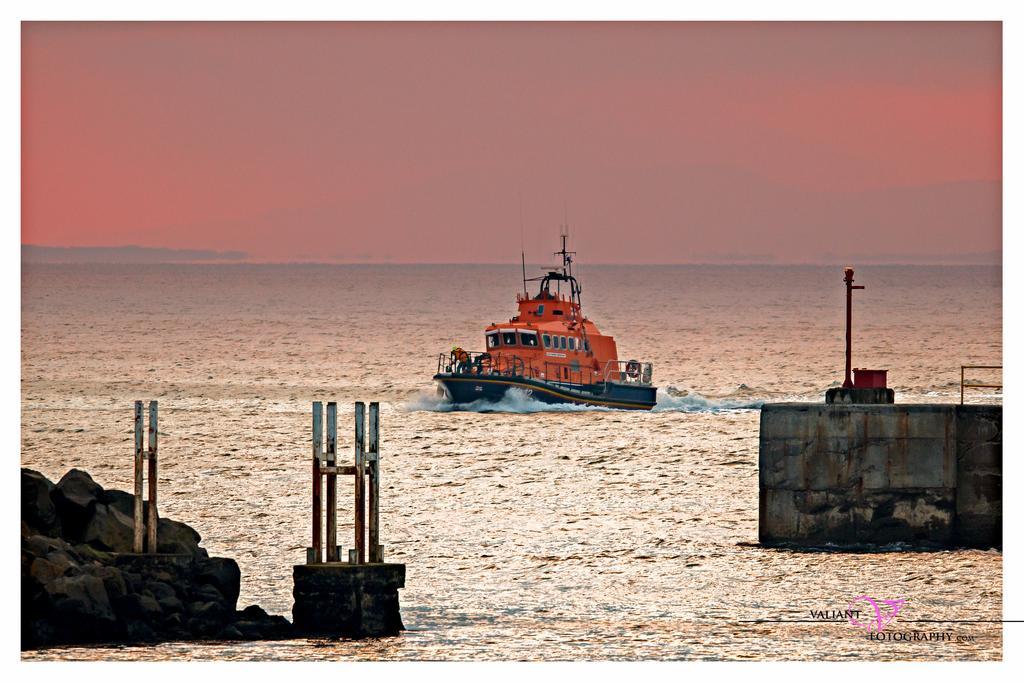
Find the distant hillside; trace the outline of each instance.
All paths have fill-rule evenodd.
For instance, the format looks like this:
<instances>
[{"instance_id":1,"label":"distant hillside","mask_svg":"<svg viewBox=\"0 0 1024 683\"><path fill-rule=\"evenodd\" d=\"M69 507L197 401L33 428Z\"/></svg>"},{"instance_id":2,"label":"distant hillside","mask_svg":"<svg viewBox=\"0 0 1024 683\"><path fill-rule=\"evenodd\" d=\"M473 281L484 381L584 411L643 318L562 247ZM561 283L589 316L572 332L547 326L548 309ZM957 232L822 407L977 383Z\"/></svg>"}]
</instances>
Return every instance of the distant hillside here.
<instances>
[{"instance_id":1,"label":"distant hillside","mask_svg":"<svg viewBox=\"0 0 1024 683\"><path fill-rule=\"evenodd\" d=\"M50 247L34 245L22 245L22 263L63 263L67 264L84 263L144 264L163 263L177 263L223 261L238 261L247 258L246 252L141 247L132 245L104 247Z\"/></svg>"}]
</instances>

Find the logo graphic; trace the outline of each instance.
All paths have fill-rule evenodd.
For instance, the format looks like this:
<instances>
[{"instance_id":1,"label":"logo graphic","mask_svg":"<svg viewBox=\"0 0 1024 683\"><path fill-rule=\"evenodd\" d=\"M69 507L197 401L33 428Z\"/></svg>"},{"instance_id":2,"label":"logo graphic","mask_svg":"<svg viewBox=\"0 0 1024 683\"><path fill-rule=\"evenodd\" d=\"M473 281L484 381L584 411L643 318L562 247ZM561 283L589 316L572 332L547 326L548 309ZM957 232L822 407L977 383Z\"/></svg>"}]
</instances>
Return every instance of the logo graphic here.
<instances>
[{"instance_id":1,"label":"logo graphic","mask_svg":"<svg viewBox=\"0 0 1024 683\"><path fill-rule=\"evenodd\" d=\"M861 595L851 601L849 606L851 610L857 602L867 602L873 610L875 620L862 623L854 616L849 617L849 623L855 626L866 628L870 631L876 631L881 632L896 616L906 603L906 599L878 600L866 595ZM889 607L891 611L884 610L883 605ZM870 616L872 610L864 610ZM856 610L858 617L860 610Z\"/></svg>"}]
</instances>

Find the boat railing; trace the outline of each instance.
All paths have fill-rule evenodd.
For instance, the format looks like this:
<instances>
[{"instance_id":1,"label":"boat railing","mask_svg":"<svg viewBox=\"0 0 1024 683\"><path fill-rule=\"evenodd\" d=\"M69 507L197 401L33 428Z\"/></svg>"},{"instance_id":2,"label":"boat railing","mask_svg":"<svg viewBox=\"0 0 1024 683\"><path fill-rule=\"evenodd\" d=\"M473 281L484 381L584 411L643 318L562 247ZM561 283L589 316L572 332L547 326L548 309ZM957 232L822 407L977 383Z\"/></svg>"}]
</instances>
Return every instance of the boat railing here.
<instances>
[{"instance_id":1,"label":"boat railing","mask_svg":"<svg viewBox=\"0 0 1024 683\"><path fill-rule=\"evenodd\" d=\"M523 376L526 369L523 359L515 355L496 353L463 351L459 352L441 353L438 358L438 373L444 373L462 375L492 375Z\"/></svg>"},{"instance_id":2,"label":"boat railing","mask_svg":"<svg viewBox=\"0 0 1024 683\"><path fill-rule=\"evenodd\" d=\"M578 386L600 382L609 382L650 386L652 379L652 364L635 361L607 361L603 369L597 369L577 363L566 363L547 360L535 362L513 354L466 351L461 350L439 354L437 372L460 375L501 375L537 379L569 386Z\"/></svg>"},{"instance_id":3,"label":"boat railing","mask_svg":"<svg viewBox=\"0 0 1024 683\"><path fill-rule=\"evenodd\" d=\"M476 376L497 375L529 378L549 381L567 385L580 385L586 382L592 383L599 380L595 371L588 367L583 367L578 364L524 359L514 354L481 352L458 350L447 354L443 353L438 356L437 372L460 375L472 375Z\"/></svg>"},{"instance_id":4,"label":"boat railing","mask_svg":"<svg viewBox=\"0 0 1024 683\"><path fill-rule=\"evenodd\" d=\"M608 360L601 374L604 381L626 384L651 385L653 374L653 364L649 362L641 362L633 360Z\"/></svg>"}]
</instances>

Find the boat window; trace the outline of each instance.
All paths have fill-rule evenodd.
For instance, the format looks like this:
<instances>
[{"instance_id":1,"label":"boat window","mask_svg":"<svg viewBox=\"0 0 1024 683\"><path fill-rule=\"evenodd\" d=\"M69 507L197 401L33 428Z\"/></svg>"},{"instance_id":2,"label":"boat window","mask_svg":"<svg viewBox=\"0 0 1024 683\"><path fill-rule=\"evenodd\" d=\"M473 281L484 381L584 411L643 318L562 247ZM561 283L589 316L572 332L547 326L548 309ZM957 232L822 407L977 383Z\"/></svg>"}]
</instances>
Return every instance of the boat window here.
<instances>
[{"instance_id":1,"label":"boat window","mask_svg":"<svg viewBox=\"0 0 1024 683\"><path fill-rule=\"evenodd\" d=\"M590 352L590 344L588 339L584 339L583 342L583 346L585 351Z\"/></svg>"},{"instance_id":2,"label":"boat window","mask_svg":"<svg viewBox=\"0 0 1024 683\"><path fill-rule=\"evenodd\" d=\"M544 334L543 337L543 343L545 348L551 348L551 336L548 334Z\"/></svg>"},{"instance_id":3,"label":"boat window","mask_svg":"<svg viewBox=\"0 0 1024 683\"><path fill-rule=\"evenodd\" d=\"M520 341L523 346L532 347L537 347L537 336L536 332L523 330L519 332L520 337Z\"/></svg>"},{"instance_id":4,"label":"boat window","mask_svg":"<svg viewBox=\"0 0 1024 683\"><path fill-rule=\"evenodd\" d=\"M487 345L488 349L495 348L499 345L499 336L497 332L492 332L486 334Z\"/></svg>"},{"instance_id":5,"label":"boat window","mask_svg":"<svg viewBox=\"0 0 1024 683\"><path fill-rule=\"evenodd\" d=\"M562 349L566 349L567 347L567 340L565 336L561 336L560 339L560 348Z\"/></svg>"},{"instance_id":6,"label":"boat window","mask_svg":"<svg viewBox=\"0 0 1024 683\"><path fill-rule=\"evenodd\" d=\"M507 346L516 345L516 333L513 331L506 331L501 333L502 344Z\"/></svg>"},{"instance_id":7,"label":"boat window","mask_svg":"<svg viewBox=\"0 0 1024 683\"><path fill-rule=\"evenodd\" d=\"M569 337L568 340L568 349L571 350L575 350L575 341L576 341L574 337Z\"/></svg>"},{"instance_id":8,"label":"boat window","mask_svg":"<svg viewBox=\"0 0 1024 683\"><path fill-rule=\"evenodd\" d=\"M544 304L540 304L537 308L536 310L536 314L539 315L543 315L545 307Z\"/></svg>"},{"instance_id":9,"label":"boat window","mask_svg":"<svg viewBox=\"0 0 1024 683\"><path fill-rule=\"evenodd\" d=\"M564 314L563 310L557 309L555 309L551 312L555 315L562 315Z\"/></svg>"}]
</instances>

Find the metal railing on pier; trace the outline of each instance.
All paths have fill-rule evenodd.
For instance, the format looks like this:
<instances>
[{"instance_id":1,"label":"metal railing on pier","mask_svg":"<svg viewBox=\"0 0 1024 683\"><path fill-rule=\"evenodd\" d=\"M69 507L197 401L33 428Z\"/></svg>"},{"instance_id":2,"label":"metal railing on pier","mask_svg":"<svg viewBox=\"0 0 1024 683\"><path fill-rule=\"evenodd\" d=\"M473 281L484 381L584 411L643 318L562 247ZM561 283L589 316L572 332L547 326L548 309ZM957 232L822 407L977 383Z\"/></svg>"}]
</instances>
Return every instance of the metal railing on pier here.
<instances>
[{"instance_id":1,"label":"metal railing on pier","mask_svg":"<svg viewBox=\"0 0 1024 683\"><path fill-rule=\"evenodd\" d=\"M1003 366L987 365L961 365L960 400L960 404L964 405L964 392L965 388L981 388L1002 389L1004 385L1000 384L966 382L965 370L1002 370Z\"/></svg>"}]
</instances>

